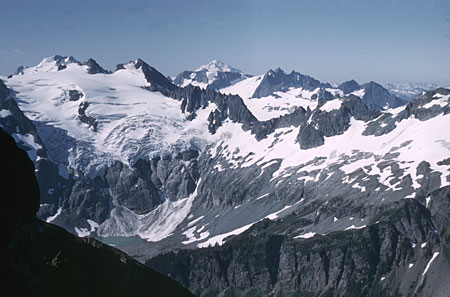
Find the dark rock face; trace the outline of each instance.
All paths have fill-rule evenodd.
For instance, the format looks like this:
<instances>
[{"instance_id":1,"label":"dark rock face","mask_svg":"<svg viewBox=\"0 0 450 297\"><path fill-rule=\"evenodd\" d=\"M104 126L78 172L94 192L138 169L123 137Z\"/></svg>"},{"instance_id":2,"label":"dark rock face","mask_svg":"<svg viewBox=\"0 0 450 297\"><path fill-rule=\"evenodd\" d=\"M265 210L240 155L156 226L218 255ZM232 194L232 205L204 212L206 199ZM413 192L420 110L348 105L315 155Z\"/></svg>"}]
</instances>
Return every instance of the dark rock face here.
<instances>
[{"instance_id":1,"label":"dark rock face","mask_svg":"<svg viewBox=\"0 0 450 297\"><path fill-rule=\"evenodd\" d=\"M321 88L320 88L317 94L313 94L311 98L313 100L317 100L320 102L325 102L330 100L334 98L334 96L329 92L325 90L327 89Z\"/></svg>"},{"instance_id":2,"label":"dark rock face","mask_svg":"<svg viewBox=\"0 0 450 297\"><path fill-rule=\"evenodd\" d=\"M364 88L365 92L364 96L360 99L367 105L369 109L377 110L381 110L387 106L390 108L395 108L403 105L407 102L389 93L385 88L378 84L372 81L361 86Z\"/></svg>"},{"instance_id":3,"label":"dark rock face","mask_svg":"<svg viewBox=\"0 0 450 297\"><path fill-rule=\"evenodd\" d=\"M354 91L361 89L361 88L358 83L354 80L350 80L343 83L338 86L338 89L342 90L344 93L345 94L349 94L353 92Z\"/></svg>"},{"instance_id":4,"label":"dark rock face","mask_svg":"<svg viewBox=\"0 0 450 297\"><path fill-rule=\"evenodd\" d=\"M305 110L303 107L298 107L291 113L285 115L279 116L281 117L271 119L267 121L258 121L254 122L251 128L251 132L255 135L256 139L260 140L264 138L268 135L274 132L276 129L290 127L290 126L297 127L303 124L307 121L311 114L311 110L309 109Z\"/></svg>"},{"instance_id":5,"label":"dark rock face","mask_svg":"<svg viewBox=\"0 0 450 297\"><path fill-rule=\"evenodd\" d=\"M82 101L79 106L78 111L79 116L78 117L81 122L87 124L90 128L91 126L92 130L96 132L98 123L96 119L94 117L87 115L86 114L86 109L88 108L89 104L87 101Z\"/></svg>"},{"instance_id":6,"label":"dark rock face","mask_svg":"<svg viewBox=\"0 0 450 297\"><path fill-rule=\"evenodd\" d=\"M268 96L278 91L287 91L290 87L299 88L303 88L310 91L314 90L319 87L325 88L329 88L332 86L329 84L324 84L317 80L309 76L292 71L289 75L279 68L275 70L269 70L265 75L258 87L256 88L255 92L252 97L255 98L259 98Z\"/></svg>"},{"instance_id":7,"label":"dark rock face","mask_svg":"<svg viewBox=\"0 0 450 297\"><path fill-rule=\"evenodd\" d=\"M116 198L118 203L139 214L147 213L164 200L163 195L153 183L149 174L150 165L147 161L139 160L138 165L134 168L129 167L120 162L117 162L112 166L107 169L105 176L106 181L111 191L111 195Z\"/></svg>"},{"instance_id":8,"label":"dark rock face","mask_svg":"<svg viewBox=\"0 0 450 297\"><path fill-rule=\"evenodd\" d=\"M301 149L308 149L316 147L324 144L324 139L323 134L312 125L311 124L307 124L307 125L301 127L299 131L299 134L297 138L298 141Z\"/></svg>"},{"instance_id":9,"label":"dark rock face","mask_svg":"<svg viewBox=\"0 0 450 297\"><path fill-rule=\"evenodd\" d=\"M38 134L34 125L24 114L19 108L16 102L13 98L9 98L10 91L0 79L0 109L5 113L10 113L7 115L0 117L0 124L3 129L8 133L12 135L17 134L24 135L28 134L32 135L35 142L41 147L37 149L37 156L42 157L46 157L46 153L45 148ZM28 144L24 142L19 139L17 139L19 147L27 151L34 149Z\"/></svg>"},{"instance_id":10,"label":"dark rock face","mask_svg":"<svg viewBox=\"0 0 450 297\"><path fill-rule=\"evenodd\" d=\"M19 75L24 74L24 70L23 72L24 68L25 70L24 66L19 66L16 71L15 74L15 75Z\"/></svg>"},{"instance_id":11,"label":"dark rock face","mask_svg":"<svg viewBox=\"0 0 450 297\"><path fill-rule=\"evenodd\" d=\"M328 137L338 135L344 133L349 128L350 122L350 118L353 117L358 120L368 121L374 119L381 114L377 111L369 110L365 104L356 96L350 95L349 96L342 98L341 108L327 112L317 109L312 112L309 120L301 126L297 140L298 140L301 149L310 149L324 144L324 136Z\"/></svg>"},{"instance_id":12,"label":"dark rock face","mask_svg":"<svg viewBox=\"0 0 450 297\"><path fill-rule=\"evenodd\" d=\"M51 222L75 233L74 226L92 229L86 220L92 220L99 224L105 221L114 207L123 206L139 214L145 214L154 209L167 199L174 201L189 196L195 189L199 174L198 162L199 152L191 150L181 153L176 157L155 158L148 161L139 159L132 166L128 166L118 161L111 166L106 168L104 176L92 178L79 173L77 178L70 176L68 180L59 176L57 166L46 160L40 160L37 164L37 174L41 187L52 190L43 191L42 204L37 217L44 219L54 215L59 207L62 212Z\"/></svg>"},{"instance_id":13,"label":"dark rock face","mask_svg":"<svg viewBox=\"0 0 450 297\"><path fill-rule=\"evenodd\" d=\"M142 68L141 69L144 74L146 79L150 84L150 91L156 91L163 93L161 94L168 95L172 91L178 88L163 75L159 71L152 67L142 60L138 59L135 64L136 69Z\"/></svg>"},{"instance_id":14,"label":"dark rock face","mask_svg":"<svg viewBox=\"0 0 450 297\"><path fill-rule=\"evenodd\" d=\"M191 119L195 118L195 111L200 108L205 108L209 103L213 103L217 105L217 109L211 112L208 118L208 127L210 132L214 134L219 126L220 127L225 119L229 118L232 122L242 123L245 129L250 129L252 124L257 121L257 120L248 109L241 98L235 95L224 95L218 92L208 89L205 90L189 85L185 87L177 89L170 94L170 97L181 101L181 108L182 112L187 114L187 118Z\"/></svg>"},{"instance_id":15,"label":"dark rock face","mask_svg":"<svg viewBox=\"0 0 450 297\"><path fill-rule=\"evenodd\" d=\"M80 239L55 226L38 221L34 216L39 207L39 191L33 164L28 158L26 153L18 148L12 138L0 129L0 146L2 162L2 168L5 185L9 190L8 198L2 203L5 213L2 217L3 235L4 239L1 245L0 266L3 273L2 288L11 296L80 296L88 294L94 296L192 296L188 291L175 282L140 264L125 254L93 239Z\"/></svg>"},{"instance_id":16,"label":"dark rock face","mask_svg":"<svg viewBox=\"0 0 450 297\"><path fill-rule=\"evenodd\" d=\"M195 189L199 174L198 162L199 152L192 150L184 152L173 158L169 156L165 158L155 158L150 161L151 175L150 177L152 182L162 191L164 191L164 197L170 200L175 201L189 196Z\"/></svg>"},{"instance_id":17,"label":"dark rock face","mask_svg":"<svg viewBox=\"0 0 450 297\"><path fill-rule=\"evenodd\" d=\"M84 64L88 66L88 73L91 74L96 74L101 73L105 74L109 73L109 72L103 69L94 59L91 58Z\"/></svg>"},{"instance_id":18,"label":"dark rock face","mask_svg":"<svg viewBox=\"0 0 450 297\"><path fill-rule=\"evenodd\" d=\"M72 101L77 101L85 95L81 92L77 90L69 90L68 92L69 100Z\"/></svg>"},{"instance_id":19,"label":"dark rock face","mask_svg":"<svg viewBox=\"0 0 450 297\"><path fill-rule=\"evenodd\" d=\"M66 181L66 188L70 190L66 193L63 193L65 199L61 199L60 205L62 214L56 217L52 222L69 230L73 230L73 226L78 225L86 228L91 229L85 220L89 219L99 223L106 220L109 215L111 208L111 196L105 190L105 183L99 176L92 180L81 175L78 179Z\"/></svg>"},{"instance_id":20,"label":"dark rock face","mask_svg":"<svg viewBox=\"0 0 450 297\"><path fill-rule=\"evenodd\" d=\"M247 296L251 294L259 296L406 296L446 296L449 287L441 284L442 278L448 279L449 260L443 256L441 264L431 267L427 274L430 279L424 279L423 272L434 252L441 252L442 236L448 233L449 187L433 194L432 199L436 200L436 208L431 207L431 213L415 200L407 199L394 204L392 208L380 214L377 221L362 229L337 232L326 235L318 235L309 239L296 239L292 237L301 230L302 223L295 220L295 214L283 220L273 222L266 220L255 225L243 234L230 239L222 246L196 250L187 250L161 255L149 260L146 264L178 280L198 296ZM427 242L426 246L419 248L420 242ZM432 273L439 275L440 279L431 277ZM416 267L411 269L410 262Z\"/></svg>"},{"instance_id":21,"label":"dark rock face","mask_svg":"<svg viewBox=\"0 0 450 297\"><path fill-rule=\"evenodd\" d=\"M34 172L34 165L25 152L17 147L14 139L0 128L0 156L2 160L2 186L12 189L2 202L4 211L4 215L2 215L2 221L7 227L3 229L6 231L6 241L2 241L1 248L3 256L7 249L9 243L12 239L15 232L20 226L26 222L32 222L39 207L39 190L37 181Z\"/></svg>"}]
</instances>

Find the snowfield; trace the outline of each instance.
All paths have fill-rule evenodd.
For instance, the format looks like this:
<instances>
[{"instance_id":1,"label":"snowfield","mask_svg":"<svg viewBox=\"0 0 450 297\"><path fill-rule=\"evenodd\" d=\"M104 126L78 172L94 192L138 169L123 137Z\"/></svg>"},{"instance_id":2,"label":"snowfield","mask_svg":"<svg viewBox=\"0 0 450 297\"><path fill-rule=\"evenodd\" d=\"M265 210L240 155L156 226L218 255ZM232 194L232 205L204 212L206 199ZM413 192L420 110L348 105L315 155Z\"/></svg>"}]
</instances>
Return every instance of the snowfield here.
<instances>
[{"instance_id":1,"label":"snowfield","mask_svg":"<svg viewBox=\"0 0 450 297\"><path fill-rule=\"evenodd\" d=\"M103 176L105 169L116 161L131 165L139 159L151 159L158 156L173 155L191 149L202 152L214 163L205 175L232 172L252 167L259 168L260 172L255 181L267 173L274 189L292 176L301 185L327 181L338 170L342 175L341 184L361 193L370 191L363 180L356 181L354 172L362 171L367 179L375 179L380 185L374 191L396 192L402 190L399 181L411 178L411 194L405 198L415 198L415 190L419 189L424 176L416 170L423 161L428 162L431 170L440 175L440 186L450 185L448 163L442 161L450 157L450 114L441 113L426 120L420 120L412 116L397 122L394 130L379 136L362 134L371 123L350 118L350 127L341 134L325 138L324 144L307 150L301 150L298 141L299 127L291 126L277 129L259 141L250 130L244 131L242 124L226 119L214 135L208 131L208 116L219 107L211 103L197 110L194 120L188 120L181 110L181 102L147 89L150 85L141 69L136 69L136 61L125 64L123 69L110 74L87 74L88 67L66 59L67 67L59 71L54 59L49 57L34 67L25 68L22 74L12 76L6 82L21 110L33 121L52 161L58 164L60 175L67 178L69 172L81 172L90 177ZM87 221L90 228L76 226L75 230L79 236L87 236L94 232L101 236L138 236L151 242L159 242L176 234L182 237L180 244L201 247L224 243L229 236L240 234L262 219L279 219L302 207L305 197L293 202L272 201L272 192L263 192L237 205L224 205L212 210L204 210L198 200L204 180L200 176L193 193L176 201L166 200L148 213L138 214L115 201L108 219L103 222ZM317 98L320 88L310 91L298 87L261 98L251 98L263 77L263 75L246 78L220 90L224 94L238 94L257 120L264 121L292 113L298 107L330 113L342 108L342 90L327 89L334 97L320 106ZM345 220L333 214L329 219L329 232L333 227L331 221L342 230L359 229L367 226L361 221ZM214 61L196 71L206 70L208 80L213 81L222 71L235 72L239 70ZM445 108L449 106L450 95L436 95L423 109ZM32 135L13 134L13 138L19 139L35 151L39 148ZM80 108L85 106L84 113L97 121L95 127L80 121ZM309 228L294 238L308 239L324 231ZM404 110L404 106L394 109L385 109L374 122L384 116L395 116ZM242 218L247 210L256 205L264 209L247 220ZM60 204L56 213L46 220L51 223L62 212ZM8 110L0 110L0 117L12 116ZM355 96L364 97L364 89L353 91ZM76 91L81 97L73 100L70 91ZM224 223L234 217L240 218L228 226ZM384 165L388 161L397 163L398 168ZM28 154L35 160L32 149Z\"/></svg>"},{"instance_id":2,"label":"snowfield","mask_svg":"<svg viewBox=\"0 0 450 297\"><path fill-rule=\"evenodd\" d=\"M81 170L91 176L101 174L104 167L111 164L115 159L129 165L139 158L148 159L155 155L173 154L191 148L202 149L214 139L208 131L206 119L210 112L210 108L199 111L196 120L188 121L180 111L180 102L164 96L157 92L150 92L142 88L149 85L140 69L135 69L134 62L124 65L125 69L119 70L111 74L87 74L87 66L81 66L75 63L68 64L66 69L57 72L50 58L46 58L38 66L25 70L25 75L16 75L7 81L8 86L17 92L16 97L20 107L30 119L36 123L40 136L45 143L51 146L48 150L53 161L76 170ZM98 121L97 132L78 119L78 110L81 102L89 103L86 113ZM83 97L76 101L71 101L67 95L70 90L76 90L82 93ZM93 154L96 156L86 159L86 154Z\"/></svg>"}]
</instances>

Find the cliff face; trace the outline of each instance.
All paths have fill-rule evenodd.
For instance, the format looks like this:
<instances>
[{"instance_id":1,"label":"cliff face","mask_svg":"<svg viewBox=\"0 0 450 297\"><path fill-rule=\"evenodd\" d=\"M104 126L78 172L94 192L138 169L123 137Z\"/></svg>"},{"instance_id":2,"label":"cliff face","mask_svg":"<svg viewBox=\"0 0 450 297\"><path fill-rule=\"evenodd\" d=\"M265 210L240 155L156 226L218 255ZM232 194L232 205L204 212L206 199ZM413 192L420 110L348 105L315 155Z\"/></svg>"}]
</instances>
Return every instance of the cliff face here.
<instances>
[{"instance_id":1,"label":"cliff face","mask_svg":"<svg viewBox=\"0 0 450 297\"><path fill-rule=\"evenodd\" d=\"M39 191L32 163L25 152L17 147L13 138L0 129L0 152L2 176L2 191L8 195L2 195L2 207L4 211L1 217L4 237L1 247L2 290L13 293L9 296L192 296L188 291L174 281L140 264L120 251L89 238L78 238L58 227L37 220L35 215L39 207Z\"/></svg>"},{"instance_id":2,"label":"cliff face","mask_svg":"<svg viewBox=\"0 0 450 297\"><path fill-rule=\"evenodd\" d=\"M449 242L450 186L434 192L431 196L430 210L426 208L413 199L404 199L385 211L365 228L314 236L310 238L292 238L292 228L301 229L302 221L296 221L295 215L274 222L267 220L261 222L244 233L229 240L225 245L192 251L187 250L161 255L148 261L148 265L178 280L198 296L449 296Z\"/></svg>"}]
</instances>

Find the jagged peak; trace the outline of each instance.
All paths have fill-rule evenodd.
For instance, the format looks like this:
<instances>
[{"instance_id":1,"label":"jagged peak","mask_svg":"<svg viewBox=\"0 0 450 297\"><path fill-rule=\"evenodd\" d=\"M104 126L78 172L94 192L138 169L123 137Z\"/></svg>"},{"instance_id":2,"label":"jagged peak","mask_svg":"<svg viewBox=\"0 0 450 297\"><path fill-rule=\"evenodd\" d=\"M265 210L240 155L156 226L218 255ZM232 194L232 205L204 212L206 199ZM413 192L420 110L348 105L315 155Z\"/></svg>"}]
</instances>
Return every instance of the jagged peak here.
<instances>
[{"instance_id":1,"label":"jagged peak","mask_svg":"<svg viewBox=\"0 0 450 297\"><path fill-rule=\"evenodd\" d=\"M52 56L50 56L43 59L40 63L41 64L48 63L52 63L56 62L56 65L66 64L70 64L75 63L80 64L80 62L76 60L73 56L62 56L58 54Z\"/></svg>"},{"instance_id":2,"label":"jagged peak","mask_svg":"<svg viewBox=\"0 0 450 297\"><path fill-rule=\"evenodd\" d=\"M269 69L271 70L267 71L267 75L268 73L269 75L275 73L285 73L285 72L281 67L277 67L277 68L273 70L274 69Z\"/></svg>"},{"instance_id":3,"label":"jagged peak","mask_svg":"<svg viewBox=\"0 0 450 297\"><path fill-rule=\"evenodd\" d=\"M88 66L88 72L89 74L93 74L104 73L102 74L110 73L110 72L101 67L93 58L89 58L87 62L86 62L82 64Z\"/></svg>"}]
</instances>

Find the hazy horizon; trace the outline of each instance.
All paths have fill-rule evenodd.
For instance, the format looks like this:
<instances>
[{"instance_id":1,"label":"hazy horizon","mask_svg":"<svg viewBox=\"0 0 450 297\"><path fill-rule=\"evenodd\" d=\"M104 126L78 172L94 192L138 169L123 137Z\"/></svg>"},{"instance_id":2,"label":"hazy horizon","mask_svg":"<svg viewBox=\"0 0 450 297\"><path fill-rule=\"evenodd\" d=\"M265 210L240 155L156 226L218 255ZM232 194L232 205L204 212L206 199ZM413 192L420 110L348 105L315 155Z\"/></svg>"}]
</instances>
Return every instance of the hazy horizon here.
<instances>
[{"instance_id":1,"label":"hazy horizon","mask_svg":"<svg viewBox=\"0 0 450 297\"><path fill-rule=\"evenodd\" d=\"M92 57L106 69L114 70L116 64L141 58L166 75L173 76L185 70L192 70L215 59L253 75L263 74L268 70L280 67L287 72L294 70L314 77L322 81L338 83L352 79L362 83L373 80L383 84L397 82L430 82L448 86L450 82L450 3L444 0L428 1L385 0L374 3L368 0L318 1L251 1L233 0L225 2L200 0L184 1L84 1L19 0L15 1L0 0L1 9L0 14L0 74L5 75L13 74L18 66L34 66L45 57L57 54L74 57L81 62Z\"/></svg>"}]
</instances>

